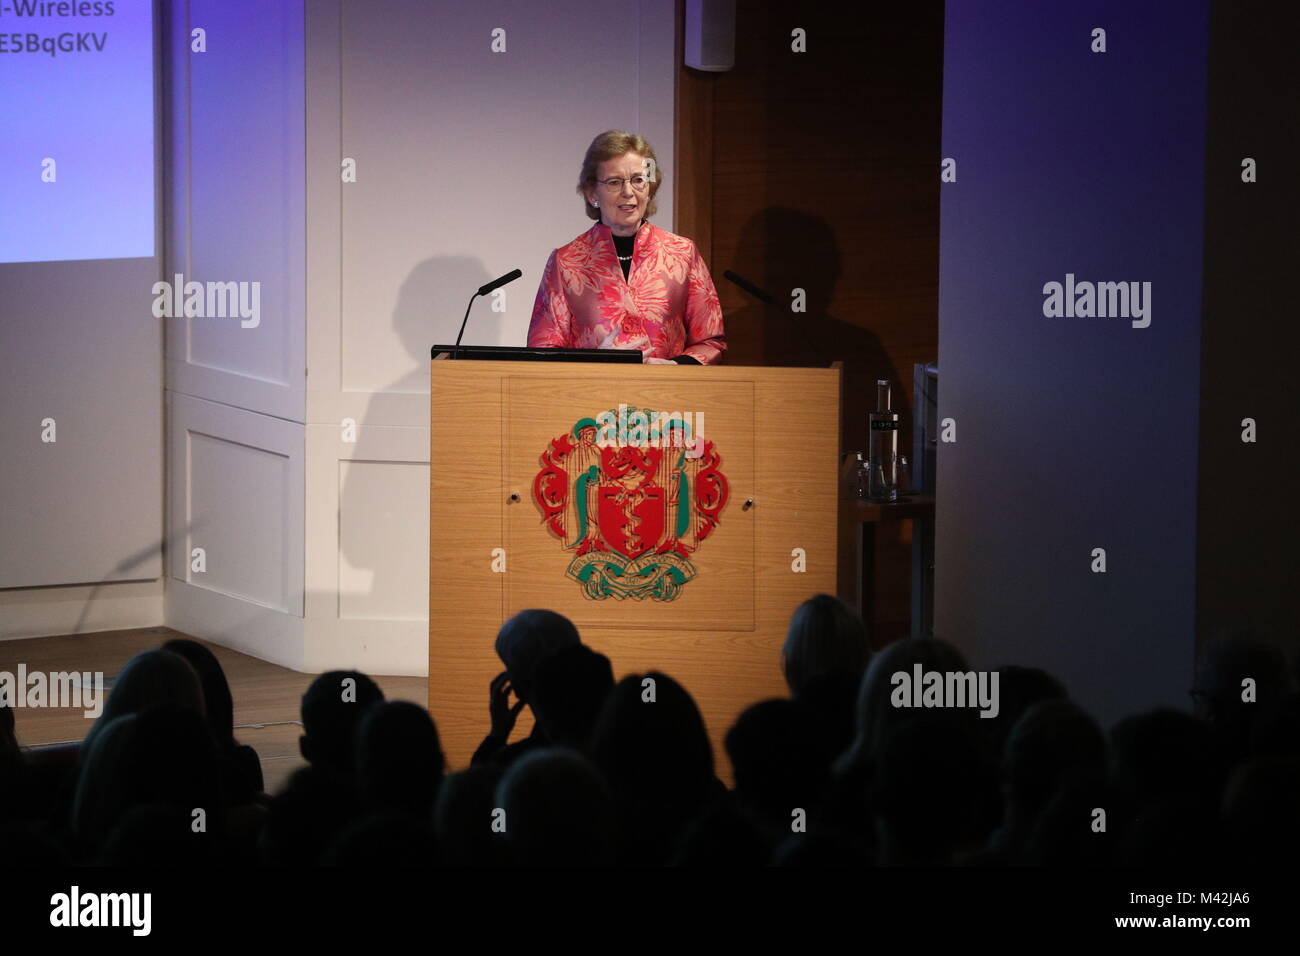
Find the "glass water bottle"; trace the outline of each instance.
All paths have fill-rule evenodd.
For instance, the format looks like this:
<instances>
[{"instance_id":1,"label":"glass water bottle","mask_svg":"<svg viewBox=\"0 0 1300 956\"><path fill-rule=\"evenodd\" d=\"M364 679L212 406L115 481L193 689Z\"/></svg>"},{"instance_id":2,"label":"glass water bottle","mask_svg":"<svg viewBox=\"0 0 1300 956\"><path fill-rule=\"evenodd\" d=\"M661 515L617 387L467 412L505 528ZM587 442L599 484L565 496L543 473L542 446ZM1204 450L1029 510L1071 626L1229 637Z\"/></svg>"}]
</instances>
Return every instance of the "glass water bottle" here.
<instances>
[{"instance_id":1,"label":"glass water bottle","mask_svg":"<svg viewBox=\"0 0 1300 956\"><path fill-rule=\"evenodd\" d=\"M869 416L870 425L867 464L869 475L869 497L876 501L894 501L898 498L899 476L898 438L899 414L891 408L890 383L886 380L877 380L877 408Z\"/></svg>"}]
</instances>

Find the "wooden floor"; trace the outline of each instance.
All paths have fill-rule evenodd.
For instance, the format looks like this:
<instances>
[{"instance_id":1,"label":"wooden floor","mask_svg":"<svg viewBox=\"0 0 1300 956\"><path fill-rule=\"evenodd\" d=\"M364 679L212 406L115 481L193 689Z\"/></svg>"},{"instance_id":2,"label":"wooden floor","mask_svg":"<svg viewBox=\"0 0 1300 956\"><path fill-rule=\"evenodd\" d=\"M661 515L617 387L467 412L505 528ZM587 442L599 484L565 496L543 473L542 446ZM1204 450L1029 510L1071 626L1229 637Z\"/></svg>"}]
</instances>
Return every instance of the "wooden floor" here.
<instances>
[{"instance_id":1,"label":"wooden floor","mask_svg":"<svg viewBox=\"0 0 1300 956\"><path fill-rule=\"evenodd\" d=\"M261 759L266 791L275 793L293 771L305 765L297 749L301 730L300 698L315 676L294 671L206 642L201 642L211 649L223 666L234 700L235 736L240 743L254 746ZM16 673L19 662L26 665L27 671L57 671L102 672L109 681L131 657L171 639L190 637L172 629L162 627L5 641L0 642L0 671ZM21 747L82 740L94 722L76 708L16 708L16 736ZM390 677L371 675L389 700L407 700L427 705L427 680L421 677ZM486 728L487 707L483 714Z\"/></svg>"}]
</instances>

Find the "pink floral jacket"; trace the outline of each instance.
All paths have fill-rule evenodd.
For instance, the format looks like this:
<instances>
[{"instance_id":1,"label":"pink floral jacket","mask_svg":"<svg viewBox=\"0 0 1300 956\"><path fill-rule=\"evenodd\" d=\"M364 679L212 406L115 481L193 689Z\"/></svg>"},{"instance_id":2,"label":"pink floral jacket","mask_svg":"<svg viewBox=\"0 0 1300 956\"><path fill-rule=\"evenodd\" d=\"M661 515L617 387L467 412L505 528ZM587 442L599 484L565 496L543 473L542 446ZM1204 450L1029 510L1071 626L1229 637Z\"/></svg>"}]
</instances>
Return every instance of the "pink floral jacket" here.
<instances>
[{"instance_id":1,"label":"pink floral jacket","mask_svg":"<svg viewBox=\"0 0 1300 956\"><path fill-rule=\"evenodd\" d=\"M639 348L646 358L674 359L685 354L702 364L715 363L726 348L722 314L717 292L707 267L693 242L645 221L637 232L630 272L625 281L609 227L601 223L551 253L535 300L528 335L529 347Z\"/></svg>"}]
</instances>

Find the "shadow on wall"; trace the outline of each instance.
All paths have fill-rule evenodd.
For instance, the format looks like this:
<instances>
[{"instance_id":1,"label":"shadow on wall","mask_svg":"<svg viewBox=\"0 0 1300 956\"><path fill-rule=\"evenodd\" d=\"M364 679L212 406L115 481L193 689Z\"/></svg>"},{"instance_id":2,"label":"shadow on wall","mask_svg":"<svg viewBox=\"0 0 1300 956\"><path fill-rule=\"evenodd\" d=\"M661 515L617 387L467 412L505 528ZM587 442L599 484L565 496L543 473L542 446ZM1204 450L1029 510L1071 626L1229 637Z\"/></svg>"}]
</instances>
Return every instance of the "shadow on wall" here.
<instances>
[{"instance_id":1,"label":"shadow on wall","mask_svg":"<svg viewBox=\"0 0 1300 956\"><path fill-rule=\"evenodd\" d=\"M480 259L469 257L434 257L422 261L415 266L400 287L392 317L392 329L410 357L412 369L377 393L429 393L429 362L431 345L454 342L471 295L481 286L492 280ZM465 343L494 344L498 341L497 313L491 313L489 297L475 306L465 332ZM510 287L509 294L516 297L523 292L524 282L522 278ZM368 406L367 421L371 410Z\"/></svg>"},{"instance_id":2,"label":"shadow on wall","mask_svg":"<svg viewBox=\"0 0 1300 956\"><path fill-rule=\"evenodd\" d=\"M734 270L773 295L775 304L767 305L742 292L748 304L727 314L728 364L798 367L825 367L836 361L844 362L844 395L840 450L867 450L868 414L875 406L877 379L890 380L893 407L901 417L900 452L909 452L910 396L879 338L866 327L834 316L830 311L842 269L839 241L824 218L791 208L771 207L754 215L743 227ZM805 290L805 313L790 312L793 288Z\"/></svg>"},{"instance_id":3,"label":"shadow on wall","mask_svg":"<svg viewBox=\"0 0 1300 956\"><path fill-rule=\"evenodd\" d=\"M395 463L418 474L418 483L403 475L393 487L406 491L411 483L420 485L419 497L412 503L407 494L377 494L378 486L349 467L339 495L339 605L351 598L373 598L369 606L407 608L398 616L406 620L422 606L421 619L427 612L427 590L428 520L428 465ZM478 258L445 256L425 259L413 268L400 287L392 316L392 332L406 350L411 368L371 396L359 425L357 460L384 462L382 455L367 455L364 426L389 424L382 408L390 394L430 394L430 346L454 341L471 294L493 278ZM467 342L495 342L498 331L486 302L476 303L464 336ZM472 423L467 423L467 445L473 442ZM419 579L419 594L409 593Z\"/></svg>"}]
</instances>

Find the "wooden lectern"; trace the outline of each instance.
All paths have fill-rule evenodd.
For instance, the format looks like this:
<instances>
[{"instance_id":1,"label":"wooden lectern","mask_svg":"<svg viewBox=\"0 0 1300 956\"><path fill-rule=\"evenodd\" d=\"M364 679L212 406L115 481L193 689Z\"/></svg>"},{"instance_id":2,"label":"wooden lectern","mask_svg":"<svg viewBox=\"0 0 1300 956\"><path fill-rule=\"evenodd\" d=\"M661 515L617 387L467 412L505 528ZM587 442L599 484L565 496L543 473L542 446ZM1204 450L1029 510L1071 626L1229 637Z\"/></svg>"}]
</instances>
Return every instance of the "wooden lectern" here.
<instances>
[{"instance_id":1,"label":"wooden lectern","mask_svg":"<svg viewBox=\"0 0 1300 956\"><path fill-rule=\"evenodd\" d=\"M431 371L429 702L451 768L464 768L489 728L489 681L504 668L493 650L497 630L508 617L525 608L549 608L571 618L585 643L609 657L616 677L659 670L681 682L698 703L711 735L718 775L730 778L721 740L740 712L756 701L788 695L780 670L780 652L792 611L806 598L836 591L840 369L582 364L566 362L433 361ZM511 740L528 734L532 718L524 709Z\"/></svg>"}]
</instances>

